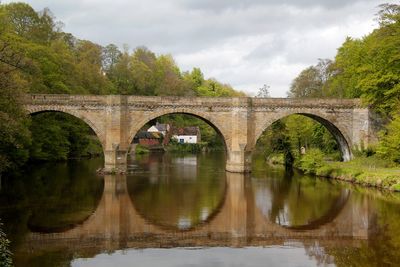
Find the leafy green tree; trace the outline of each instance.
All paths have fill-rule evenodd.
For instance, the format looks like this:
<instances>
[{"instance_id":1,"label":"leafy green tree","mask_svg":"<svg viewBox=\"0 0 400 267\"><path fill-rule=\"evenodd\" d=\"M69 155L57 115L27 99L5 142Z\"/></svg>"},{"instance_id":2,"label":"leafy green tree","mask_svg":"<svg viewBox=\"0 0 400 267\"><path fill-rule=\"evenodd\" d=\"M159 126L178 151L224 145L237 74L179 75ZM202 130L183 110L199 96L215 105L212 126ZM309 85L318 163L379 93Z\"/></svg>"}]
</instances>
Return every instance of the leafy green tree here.
<instances>
[{"instance_id":1,"label":"leafy green tree","mask_svg":"<svg viewBox=\"0 0 400 267\"><path fill-rule=\"evenodd\" d=\"M103 72L102 67L103 51L102 47L89 41L78 41L76 49L77 59L77 75L79 79L79 83L82 88L86 91L91 94L105 94L114 91L113 85L108 79Z\"/></svg>"},{"instance_id":2,"label":"leafy green tree","mask_svg":"<svg viewBox=\"0 0 400 267\"><path fill-rule=\"evenodd\" d=\"M0 126L0 174L5 171L16 168L24 163L28 157L27 148L30 142L30 134L28 130L29 121L21 105L21 101L23 97L24 89L26 89L27 84L21 72L29 70L29 63L20 49L19 45L15 45L15 38L11 35L7 33L7 25L3 24L0 27ZM4 10L0 9L0 21L4 21Z\"/></svg>"},{"instance_id":3,"label":"leafy green tree","mask_svg":"<svg viewBox=\"0 0 400 267\"><path fill-rule=\"evenodd\" d=\"M121 52L115 44L110 44L103 48L102 64L102 68L104 72L108 73L113 70L113 69L115 65L120 59L122 54Z\"/></svg>"},{"instance_id":4,"label":"leafy green tree","mask_svg":"<svg viewBox=\"0 0 400 267\"><path fill-rule=\"evenodd\" d=\"M361 39L354 39L348 38L345 42L339 49L334 63L335 75L328 81L327 86L329 91L333 96L354 97L361 97L365 103L372 105L373 108L384 116L389 116L391 111L397 106L400 98L400 59L398 51L398 47L400 47L400 10L399 5L395 5L383 4L379 12L377 19L380 23L380 27L368 35Z\"/></svg>"},{"instance_id":5,"label":"leafy green tree","mask_svg":"<svg viewBox=\"0 0 400 267\"><path fill-rule=\"evenodd\" d=\"M394 117L393 121L388 125L385 131L381 134L380 141L377 151L378 154L387 159L395 163L400 164L400 111Z\"/></svg>"},{"instance_id":6,"label":"leafy green tree","mask_svg":"<svg viewBox=\"0 0 400 267\"><path fill-rule=\"evenodd\" d=\"M319 63L315 66L311 66L305 69L292 81L290 89L288 93L288 97L294 98L311 97L325 97L326 95L324 88L325 83L327 82L332 75L332 61L328 59L319 59Z\"/></svg>"}]
</instances>

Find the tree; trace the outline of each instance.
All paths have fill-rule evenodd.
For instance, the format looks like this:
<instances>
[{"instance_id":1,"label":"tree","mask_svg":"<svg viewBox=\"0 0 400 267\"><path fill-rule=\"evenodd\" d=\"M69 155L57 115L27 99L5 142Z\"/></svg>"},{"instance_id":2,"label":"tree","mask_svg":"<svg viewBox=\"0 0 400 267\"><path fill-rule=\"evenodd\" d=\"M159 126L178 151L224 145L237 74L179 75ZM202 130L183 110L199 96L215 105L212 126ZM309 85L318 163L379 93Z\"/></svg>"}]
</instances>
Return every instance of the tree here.
<instances>
[{"instance_id":1,"label":"tree","mask_svg":"<svg viewBox=\"0 0 400 267\"><path fill-rule=\"evenodd\" d=\"M332 61L328 59L319 59L317 65L309 67L305 69L292 81L290 89L288 93L288 97L296 97L300 98L305 97L322 97L327 96L327 94L324 87L328 80L332 77L333 73L332 65Z\"/></svg>"},{"instance_id":2,"label":"tree","mask_svg":"<svg viewBox=\"0 0 400 267\"><path fill-rule=\"evenodd\" d=\"M257 93L256 97L261 98L266 98L270 97L269 88L271 87L269 86L265 84L264 83L263 87L259 88Z\"/></svg>"},{"instance_id":3,"label":"tree","mask_svg":"<svg viewBox=\"0 0 400 267\"><path fill-rule=\"evenodd\" d=\"M79 85L87 92L91 94L105 94L114 91L113 85L108 79L103 72L102 67L102 55L103 50L101 46L85 40L81 40L77 42L76 53L76 59L77 63L76 65L78 80Z\"/></svg>"},{"instance_id":4,"label":"tree","mask_svg":"<svg viewBox=\"0 0 400 267\"><path fill-rule=\"evenodd\" d=\"M394 163L400 164L400 112L396 112L398 113L394 115L393 121L387 126L385 131L381 133L379 146L376 152L384 158L389 160Z\"/></svg>"},{"instance_id":5,"label":"tree","mask_svg":"<svg viewBox=\"0 0 400 267\"><path fill-rule=\"evenodd\" d=\"M400 5L394 4L390 4L387 3L379 5L380 11L376 14L377 16L376 20L378 21L381 27L387 26L396 23L400 21Z\"/></svg>"},{"instance_id":6,"label":"tree","mask_svg":"<svg viewBox=\"0 0 400 267\"><path fill-rule=\"evenodd\" d=\"M118 48L115 44L110 44L103 48L102 55L102 70L108 74L112 71L115 65L120 59L122 55L121 51Z\"/></svg>"},{"instance_id":7,"label":"tree","mask_svg":"<svg viewBox=\"0 0 400 267\"><path fill-rule=\"evenodd\" d=\"M328 81L326 86L331 95L350 98L361 97L365 103L370 105L383 116L388 117L398 104L400 97L400 57L398 51L398 47L400 47L400 5L385 4L380 6L377 19L380 23L380 27L368 35L361 39L357 39L347 38L343 45L339 48L333 64L334 74Z\"/></svg>"}]
</instances>

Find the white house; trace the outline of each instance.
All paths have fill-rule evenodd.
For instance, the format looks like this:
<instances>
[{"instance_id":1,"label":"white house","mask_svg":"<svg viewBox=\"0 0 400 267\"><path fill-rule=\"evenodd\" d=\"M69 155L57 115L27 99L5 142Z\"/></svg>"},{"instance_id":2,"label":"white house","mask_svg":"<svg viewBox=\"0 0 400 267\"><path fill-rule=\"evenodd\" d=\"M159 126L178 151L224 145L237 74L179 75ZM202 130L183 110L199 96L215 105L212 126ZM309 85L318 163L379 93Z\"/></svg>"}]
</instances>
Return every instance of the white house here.
<instances>
[{"instance_id":1,"label":"white house","mask_svg":"<svg viewBox=\"0 0 400 267\"><path fill-rule=\"evenodd\" d=\"M199 127L195 126L190 126L192 127L185 127L176 129L173 133L172 138L176 139L179 143L199 143L201 140L201 136Z\"/></svg>"},{"instance_id":2,"label":"white house","mask_svg":"<svg viewBox=\"0 0 400 267\"><path fill-rule=\"evenodd\" d=\"M156 125L151 126L147 131L149 132L153 132L160 133L164 136L170 131L170 125L168 124L159 124L157 121Z\"/></svg>"}]
</instances>

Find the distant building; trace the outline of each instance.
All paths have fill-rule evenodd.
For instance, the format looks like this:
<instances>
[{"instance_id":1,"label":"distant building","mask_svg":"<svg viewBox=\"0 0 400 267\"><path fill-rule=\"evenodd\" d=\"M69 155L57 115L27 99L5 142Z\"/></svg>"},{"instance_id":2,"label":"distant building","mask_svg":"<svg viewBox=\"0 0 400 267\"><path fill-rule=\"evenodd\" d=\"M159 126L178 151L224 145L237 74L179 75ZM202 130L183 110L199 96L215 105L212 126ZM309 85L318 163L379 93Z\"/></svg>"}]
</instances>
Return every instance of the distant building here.
<instances>
[{"instance_id":1,"label":"distant building","mask_svg":"<svg viewBox=\"0 0 400 267\"><path fill-rule=\"evenodd\" d=\"M170 130L170 125L168 124L161 124L157 122L156 125L151 126L147 131L147 132L151 132L155 133L158 132L162 134L164 136L168 135L167 134Z\"/></svg>"},{"instance_id":2,"label":"distant building","mask_svg":"<svg viewBox=\"0 0 400 267\"><path fill-rule=\"evenodd\" d=\"M172 134L172 138L176 139L179 143L199 143L201 140L201 135L200 130L198 126L191 126L189 127L185 127L174 129Z\"/></svg>"},{"instance_id":3,"label":"distant building","mask_svg":"<svg viewBox=\"0 0 400 267\"><path fill-rule=\"evenodd\" d=\"M162 136L161 138L161 133L155 132L139 131L134 138L134 144L138 144L149 147L150 146L157 146L161 144Z\"/></svg>"}]
</instances>

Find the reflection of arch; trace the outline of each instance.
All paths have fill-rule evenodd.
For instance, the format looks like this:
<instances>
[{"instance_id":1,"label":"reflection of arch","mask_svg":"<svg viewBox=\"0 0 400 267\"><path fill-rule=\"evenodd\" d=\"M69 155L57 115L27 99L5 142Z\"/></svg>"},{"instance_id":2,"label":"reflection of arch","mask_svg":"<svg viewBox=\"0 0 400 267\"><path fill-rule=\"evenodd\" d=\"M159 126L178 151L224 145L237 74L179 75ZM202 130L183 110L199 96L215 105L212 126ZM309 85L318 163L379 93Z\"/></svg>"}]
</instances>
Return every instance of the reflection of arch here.
<instances>
[{"instance_id":1,"label":"reflection of arch","mask_svg":"<svg viewBox=\"0 0 400 267\"><path fill-rule=\"evenodd\" d=\"M344 129L339 125L334 123L323 115L317 114L297 112L289 112L276 117L273 121L269 121L265 123L260 132L256 133L255 137L255 141L257 141L264 131L270 127L273 123L286 117L292 115L302 115L310 118L320 123L330 132L337 142L342 155L344 161L349 161L352 156L350 146L351 143L349 142L350 138L346 133L345 129Z\"/></svg>"},{"instance_id":2,"label":"reflection of arch","mask_svg":"<svg viewBox=\"0 0 400 267\"><path fill-rule=\"evenodd\" d=\"M258 211L257 213L259 218L263 220L276 226L277 229L282 228L280 229L285 229L297 231L308 230L314 230L333 222L342 212L347 204L350 198L351 192L349 189L344 189L340 191L340 195L335 198L335 200L326 212L321 216L315 219L313 219L304 224L298 225L290 225L280 224L276 222L273 218L265 214L257 204L254 204Z\"/></svg>"},{"instance_id":3,"label":"reflection of arch","mask_svg":"<svg viewBox=\"0 0 400 267\"><path fill-rule=\"evenodd\" d=\"M98 195L100 196L96 196L96 201L94 207L95 207L90 214L87 214L86 216L79 220L72 223L64 224L66 225L48 226L37 225L33 223L32 222L32 218L33 214L31 213L30 212L29 218L27 222L27 227L31 232L40 233L46 233L50 234L57 233L62 233L73 229L79 226L81 226L87 223L93 216L97 211L99 208L99 206L102 201L104 197L104 193L106 189L105 180L101 178L101 194ZM77 208L81 208L80 206Z\"/></svg>"},{"instance_id":4,"label":"reflection of arch","mask_svg":"<svg viewBox=\"0 0 400 267\"><path fill-rule=\"evenodd\" d=\"M313 220L304 225L292 226L282 226L282 227L293 230L313 230L333 221L340 213L343 209L347 202L350 196L350 190L346 189L342 190L341 194L338 198L338 201L335 201L334 203L326 213L326 214L319 218Z\"/></svg>"},{"instance_id":5,"label":"reflection of arch","mask_svg":"<svg viewBox=\"0 0 400 267\"><path fill-rule=\"evenodd\" d=\"M205 114L199 112L195 112L191 110L183 109L164 110L157 112L152 113L151 116L147 116L139 121L134 123L129 132L129 137L128 144L131 144L135 136L138 132L144 125L150 121L162 116L166 115L181 114L192 116L198 118L202 120L208 124L222 137L226 150L228 150L227 143L228 138L228 134L224 133L223 127L222 127L211 117Z\"/></svg>"},{"instance_id":6,"label":"reflection of arch","mask_svg":"<svg viewBox=\"0 0 400 267\"><path fill-rule=\"evenodd\" d=\"M89 126L96 135L100 142L104 151L105 147L104 146L104 141L105 139L102 133L90 119L84 116L83 116L78 112L71 110L58 107L48 107L44 108L40 107L35 107L33 108L28 108L28 113L32 116L36 115L37 114L48 112L55 112L64 113L70 115L83 121Z\"/></svg>"},{"instance_id":7,"label":"reflection of arch","mask_svg":"<svg viewBox=\"0 0 400 267\"><path fill-rule=\"evenodd\" d=\"M128 179L126 180L127 191L132 207L136 212L143 220L151 225L155 226L162 230L177 232L188 232L201 229L202 227L207 225L211 223L215 218L219 214L220 214L225 204L226 204L228 187L227 180L225 183L223 194L219 202L213 211L208 216L206 219L201 221L196 224L192 225L189 227L180 229L179 227L170 225L162 222L155 221L154 219L148 218L146 216L143 212L135 206L135 202L131 196L135 194L129 192Z\"/></svg>"}]
</instances>

